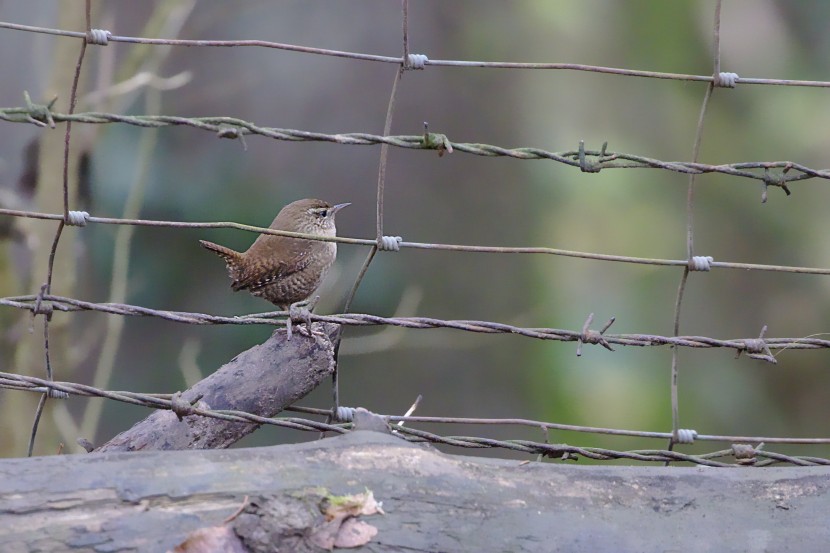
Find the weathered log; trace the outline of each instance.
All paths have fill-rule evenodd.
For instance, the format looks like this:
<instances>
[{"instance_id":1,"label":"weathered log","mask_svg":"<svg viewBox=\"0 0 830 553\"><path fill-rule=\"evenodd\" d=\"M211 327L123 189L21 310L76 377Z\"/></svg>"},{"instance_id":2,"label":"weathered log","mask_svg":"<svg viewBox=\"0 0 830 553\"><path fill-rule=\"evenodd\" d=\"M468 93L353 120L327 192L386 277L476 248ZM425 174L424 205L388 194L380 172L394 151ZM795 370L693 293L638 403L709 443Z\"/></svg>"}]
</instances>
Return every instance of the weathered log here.
<instances>
[{"instance_id":1,"label":"weathered log","mask_svg":"<svg viewBox=\"0 0 830 553\"><path fill-rule=\"evenodd\" d=\"M371 490L386 514L359 517L379 530L363 550L416 552L563 551L659 552L672 551L821 551L830 543L830 470L824 467L727 469L649 466L599 466L484 459L446 455L428 446L411 444L393 435L356 431L345 435L307 443L250 449L111 453L0 460L0 551L165 551L184 541L190 533L202 528L233 529L243 516L222 525L249 497L248 511L269 503L271 512L291 512L292 505L317 501L324 486L333 494L351 494ZM304 541L302 550L316 550ZM307 533L294 533L304 540Z\"/></svg>"},{"instance_id":2,"label":"weathered log","mask_svg":"<svg viewBox=\"0 0 830 553\"><path fill-rule=\"evenodd\" d=\"M291 340L287 339L285 328L276 330L266 342L241 353L214 373L199 382L182 394L182 398L191 403L199 399L200 406L224 410L236 410L266 417L272 417L309 393L334 371L333 344L339 336L339 326L328 323L313 323L311 337L295 330ZM155 411L144 419L99 447L96 451L119 451L226 448L257 428L256 424L225 421L196 415L185 416L181 422L173 411Z\"/></svg>"}]
</instances>

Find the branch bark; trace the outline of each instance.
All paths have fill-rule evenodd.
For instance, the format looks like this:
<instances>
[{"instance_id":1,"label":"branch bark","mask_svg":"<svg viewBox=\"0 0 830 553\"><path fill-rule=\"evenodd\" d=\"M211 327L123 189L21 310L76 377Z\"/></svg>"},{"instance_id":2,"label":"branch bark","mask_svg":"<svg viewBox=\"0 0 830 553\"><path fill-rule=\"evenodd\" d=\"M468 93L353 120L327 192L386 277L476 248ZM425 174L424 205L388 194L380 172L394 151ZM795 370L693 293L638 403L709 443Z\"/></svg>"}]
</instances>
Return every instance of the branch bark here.
<instances>
[{"instance_id":1,"label":"branch bark","mask_svg":"<svg viewBox=\"0 0 830 553\"><path fill-rule=\"evenodd\" d=\"M218 370L183 393L182 398L192 403L199 399L200 406L226 410L237 410L271 418L315 389L334 369L334 345L339 335L339 325L328 323L313 323L311 337L295 330L292 339L288 341L285 329L277 329L267 341L240 354ZM101 452L119 451L190 449L217 449L226 448L254 430L260 425L226 421L194 415L183 417L182 421L171 411L155 411L151 415L96 449Z\"/></svg>"}]
</instances>

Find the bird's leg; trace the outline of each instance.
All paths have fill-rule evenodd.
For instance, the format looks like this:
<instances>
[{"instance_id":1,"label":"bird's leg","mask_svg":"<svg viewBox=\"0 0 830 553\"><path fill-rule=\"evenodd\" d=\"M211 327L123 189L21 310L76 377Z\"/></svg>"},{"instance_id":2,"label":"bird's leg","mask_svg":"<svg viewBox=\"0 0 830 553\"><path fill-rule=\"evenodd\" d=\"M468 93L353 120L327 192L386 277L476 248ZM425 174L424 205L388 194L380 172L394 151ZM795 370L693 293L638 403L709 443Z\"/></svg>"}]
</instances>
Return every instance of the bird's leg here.
<instances>
[{"instance_id":1,"label":"bird's leg","mask_svg":"<svg viewBox=\"0 0 830 553\"><path fill-rule=\"evenodd\" d=\"M298 332L306 336L311 337L312 333L312 327L311 314L320 297L319 295L310 300L304 300L290 304L288 308L289 316L286 321L287 339L290 340L292 336L292 331L293 323L298 323L297 327ZM304 326L299 325L304 322Z\"/></svg>"}]
</instances>

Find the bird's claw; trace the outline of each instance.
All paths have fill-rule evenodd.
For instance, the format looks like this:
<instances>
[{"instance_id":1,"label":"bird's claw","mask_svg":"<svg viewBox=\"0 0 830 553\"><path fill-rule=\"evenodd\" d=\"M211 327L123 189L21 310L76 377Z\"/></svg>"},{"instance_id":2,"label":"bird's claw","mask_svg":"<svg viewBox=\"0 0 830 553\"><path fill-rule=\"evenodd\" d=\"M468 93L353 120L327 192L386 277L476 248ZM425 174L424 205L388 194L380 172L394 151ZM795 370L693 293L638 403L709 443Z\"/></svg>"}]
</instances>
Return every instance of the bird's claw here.
<instances>
[{"instance_id":1,"label":"bird's claw","mask_svg":"<svg viewBox=\"0 0 830 553\"><path fill-rule=\"evenodd\" d=\"M313 309L320 297L316 296L313 300L305 300L291 304L288 309L289 315L286 321L287 339L291 340L293 333L293 325L297 324L297 331L301 334L308 337L312 337L312 322L311 317Z\"/></svg>"}]
</instances>

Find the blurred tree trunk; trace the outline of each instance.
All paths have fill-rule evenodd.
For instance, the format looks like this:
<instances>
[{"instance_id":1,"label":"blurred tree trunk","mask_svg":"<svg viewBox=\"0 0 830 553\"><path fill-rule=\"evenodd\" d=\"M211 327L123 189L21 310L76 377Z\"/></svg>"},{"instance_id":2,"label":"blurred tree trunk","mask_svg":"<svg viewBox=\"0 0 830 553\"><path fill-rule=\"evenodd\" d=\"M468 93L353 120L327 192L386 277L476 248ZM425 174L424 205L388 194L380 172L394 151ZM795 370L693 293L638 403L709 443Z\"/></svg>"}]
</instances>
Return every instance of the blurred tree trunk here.
<instances>
[{"instance_id":1,"label":"blurred tree trunk","mask_svg":"<svg viewBox=\"0 0 830 553\"><path fill-rule=\"evenodd\" d=\"M37 211L63 214L63 175L65 127L62 123L54 129L45 128L40 131L40 153L33 207ZM81 40L55 36L52 43L51 66L46 90L30 92L34 103L46 103L57 95L54 111L69 112L70 92L81 46ZM37 293L46 281L48 259L58 223L30 219L19 220L20 227L27 238L32 258L31 282L21 282L20 293L28 294ZM52 292L73 296L76 284L75 255L77 251L78 232L68 227L63 232L55 260L52 284ZM35 321L33 334L17 342L11 371L45 377L45 361L43 343L43 319L39 316ZM57 317L49 324L49 336L53 367L61 379L69 379L74 368L65 362L71 318ZM8 393L2 405L0 415L9 420L21 421L25 412L31 422L39 398L32 394ZM56 25L60 29L83 30L87 27L83 2L60 2L57 9L59 13ZM74 140L70 145L69 168L69 209L78 209L76 205L78 186L77 179L81 149ZM44 423L38 433L39 452L53 452L57 450L60 439L53 425ZM29 437L30 425L17 422L12 429L13 446L8 449L24 454ZM80 84L79 93L85 88Z\"/></svg>"}]
</instances>

